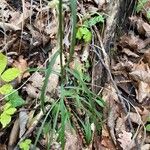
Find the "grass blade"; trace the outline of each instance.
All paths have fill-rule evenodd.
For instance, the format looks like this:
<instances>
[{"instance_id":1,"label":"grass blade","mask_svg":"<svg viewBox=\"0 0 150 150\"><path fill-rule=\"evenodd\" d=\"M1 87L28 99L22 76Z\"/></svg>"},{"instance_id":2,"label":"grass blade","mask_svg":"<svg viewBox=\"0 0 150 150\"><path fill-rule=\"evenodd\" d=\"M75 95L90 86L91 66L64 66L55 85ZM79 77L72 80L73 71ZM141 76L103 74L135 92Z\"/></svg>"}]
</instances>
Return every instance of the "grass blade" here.
<instances>
[{"instance_id":1,"label":"grass blade","mask_svg":"<svg viewBox=\"0 0 150 150\"><path fill-rule=\"evenodd\" d=\"M70 63L74 54L74 49L76 41L76 31L77 17L77 4L76 0L70 0L71 12L72 26L72 33L71 40L70 55L69 61Z\"/></svg>"},{"instance_id":2,"label":"grass blade","mask_svg":"<svg viewBox=\"0 0 150 150\"><path fill-rule=\"evenodd\" d=\"M43 86L42 85L41 96L40 97L42 110L44 113L44 108L45 96L46 90L48 83L49 78L51 73L52 73L54 64L55 64L56 59L59 54L59 51L57 51L53 56L49 63L48 68L46 72L46 74Z\"/></svg>"}]
</instances>

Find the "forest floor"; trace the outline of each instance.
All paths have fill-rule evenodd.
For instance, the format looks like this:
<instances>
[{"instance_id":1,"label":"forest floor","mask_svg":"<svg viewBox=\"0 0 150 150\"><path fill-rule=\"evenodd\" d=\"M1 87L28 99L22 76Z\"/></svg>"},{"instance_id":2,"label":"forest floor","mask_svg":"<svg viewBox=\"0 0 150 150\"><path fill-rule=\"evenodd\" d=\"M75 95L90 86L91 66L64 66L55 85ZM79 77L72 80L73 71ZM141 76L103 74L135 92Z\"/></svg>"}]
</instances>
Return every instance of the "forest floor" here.
<instances>
[{"instance_id":1,"label":"forest floor","mask_svg":"<svg viewBox=\"0 0 150 150\"><path fill-rule=\"evenodd\" d=\"M44 150L48 149L53 150L59 150L63 149L68 150L93 150L150 150L150 0L114 0L113 2L104 0L62 0L1 0L0 3L0 150L27 150L31 149Z\"/></svg>"}]
</instances>

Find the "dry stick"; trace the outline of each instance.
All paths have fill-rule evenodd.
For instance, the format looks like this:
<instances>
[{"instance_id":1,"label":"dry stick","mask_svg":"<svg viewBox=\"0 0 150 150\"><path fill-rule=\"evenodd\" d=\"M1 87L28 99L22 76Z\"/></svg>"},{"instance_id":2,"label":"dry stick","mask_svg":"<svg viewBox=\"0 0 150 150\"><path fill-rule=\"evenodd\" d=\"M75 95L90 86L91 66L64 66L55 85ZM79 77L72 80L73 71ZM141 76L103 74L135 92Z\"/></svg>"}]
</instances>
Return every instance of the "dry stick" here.
<instances>
[{"instance_id":1,"label":"dry stick","mask_svg":"<svg viewBox=\"0 0 150 150\"><path fill-rule=\"evenodd\" d=\"M103 60L98 52L95 50L94 51L97 55L103 66L104 66L108 73L111 81L113 84L119 99L126 115L128 114L128 112L123 99L119 90L116 84L113 79L112 75L109 68L109 58L105 50L103 43L99 34L99 32L96 27L95 25L94 27L97 33L98 39L100 43L101 48L97 46L94 45L94 50L96 46L99 50L100 50L102 51L104 59L104 62ZM127 120L131 129L131 132L134 133L134 129L132 124L131 121L130 117L128 117ZM135 141L137 144L137 149L139 149L138 143L136 139ZM93 48L93 45L92 46Z\"/></svg>"}]
</instances>

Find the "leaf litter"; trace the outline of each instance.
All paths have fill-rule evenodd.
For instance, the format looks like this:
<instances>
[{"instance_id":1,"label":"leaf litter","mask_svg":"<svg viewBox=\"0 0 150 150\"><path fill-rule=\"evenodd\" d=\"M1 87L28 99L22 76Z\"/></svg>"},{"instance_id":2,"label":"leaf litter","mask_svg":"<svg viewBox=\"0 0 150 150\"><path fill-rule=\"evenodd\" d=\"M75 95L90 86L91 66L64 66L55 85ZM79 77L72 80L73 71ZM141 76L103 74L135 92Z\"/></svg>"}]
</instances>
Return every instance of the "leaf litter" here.
<instances>
[{"instance_id":1,"label":"leaf litter","mask_svg":"<svg viewBox=\"0 0 150 150\"><path fill-rule=\"evenodd\" d=\"M118 39L118 42L114 43L117 54L112 59L112 64L109 68L120 93L117 92L113 85L109 82L103 86L100 84L91 86L98 86L103 87L99 94L101 95L107 104L107 107L103 109L104 120L105 120L101 130L101 135L97 135L94 130L92 134L94 135L90 145L85 149L91 149L91 144L96 150L97 146L101 149L111 149L120 148L125 150L137 147L137 140L142 150L150 149L150 141L145 139L150 139L148 130L145 135L144 127L147 123L147 118L150 114L150 85L150 51L149 47L150 43L150 23L147 17L147 9L149 9L149 1L147 1L140 12L129 17L129 23L131 28ZM43 120L44 113L41 111L39 102L40 94L45 78L45 72L47 68L48 59L50 60L58 49L57 37L58 27L57 5L57 1L54 0L50 2L42 1L42 8L40 2L34 2L24 1L23 10L21 5L12 4L7 0L0 1L0 7L3 12L0 16L0 27L6 35L3 37L1 32L0 41L0 47L2 52L6 51L13 61L13 62L10 66L18 68L22 74L17 80L19 81L17 87L19 87L25 80L29 81L19 89L19 91L26 103L24 110L20 109L16 116L12 120L9 126L5 127L11 131L11 134L7 133L7 130L0 130L0 139L2 147L11 147L25 138L30 138L34 140L37 135L35 131L39 130ZM98 43L98 34L90 31L90 36L85 33L78 38L75 49L75 59L69 65L71 69L75 69L77 64L79 72L83 71L90 75L92 66L84 65L95 61L93 55L91 47L88 42L91 40ZM106 10L109 5L109 1L86 0L78 4L78 17L81 17L79 21L88 20L91 16ZM58 56L52 69L53 71L48 80L47 90L45 95L47 104L50 104L58 98L61 68L59 56ZM63 60L63 65L65 65L69 52L71 31L70 14L70 9L67 1L65 1L63 5L65 20L64 30L65 34L63 41L65 49ZM81 140L75 132L74 129L68 127L65 131L66 137L66 142L65 149L78 149L83 148ZM46 148L49 134L42 133L42 135L37 146ZM54 137L55 141L51 144L51 149L60 149L60 144L56 133ZM127 109L127 115L120 104L118 93L123 97L125 105ZM93 20L90 27L94 31L95 31L93 27L96 23L97 28L101 27L97 22L93 24ZM42 68L43 71L28 72L27 70L38 69ZM104 29L105 28L109 29L109 25L103 20ZM80 27L89 32L90 28ZM47 105L46 109L47 113L51 105ZM5 102L3 99L2 102L0 100L1 107ZM128 118L130 118L130 122L133 126L129 126ZM9 136L9 140L4 140L6 136ZM97 71L94 77L95 79L98 75ZM110 19L108 15L105 19ZM142 141L141 136L145 137ZM58 122L61 120L58 116ZM107 36L103 39L107 40ZM100 137L99 141L95 141ZM81 16L85 17L83 20ZM112 20L107 20L108 22Z\"/></svg>"}]
</instances>

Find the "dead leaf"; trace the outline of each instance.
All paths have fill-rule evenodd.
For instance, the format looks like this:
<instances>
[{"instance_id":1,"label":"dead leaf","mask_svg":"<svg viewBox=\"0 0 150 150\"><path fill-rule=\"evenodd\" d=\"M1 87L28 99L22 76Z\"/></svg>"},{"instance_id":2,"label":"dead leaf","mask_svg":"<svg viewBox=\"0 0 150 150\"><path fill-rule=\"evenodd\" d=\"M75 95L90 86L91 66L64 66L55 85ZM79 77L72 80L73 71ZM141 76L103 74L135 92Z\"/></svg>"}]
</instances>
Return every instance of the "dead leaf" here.
<instances>
[{"instance_id":1,"label":"dead leaf","mask_svg":"<svg viewBox=\"0 0 150 150\"><path fill-rule=\"evenodd\" d=\"M144 62L148 63L148 64L150 68L150 48L147 50L146 51L144 54L143 59Z\"/></svg>"},{"instance_id":2,"label":"dead leaf","mask_svg":"<svg viewBox=\"0 0 150 150\"><path fill-rule=\"evenodd\" d=\"M26 130L26 127L28 119L27 111L25 109L21 109L19 113L19 124L20 128L19 137L20 139L22 137Z\"/></svg>"},{"instance_id":3,"label":"dead leaf","mask_svg":"<svg viewBox=\"0 0 150 150\"><path fill-rule=\"evenodd\" d=\"M118 117L116 121L116 123L115 130L117 135L122 132L122 131L126 129L125 124L125 119L122 118L124 117Z\"/></svg>"},{"instance_id":4,"label":"dead leaf","mask_svg":"<svg viewBox=\"0 0 150 150\"><path fill-rule=\"evenodd\" d=\"M118 134L119 137L118 140L120 143L121 148L123 148L123 150L125 150L133 148L135 145L136 144L132 141L131 137L132 139L132 133L131 132L127 132L124 130L123 129L122 133Z\"/></svg>"},{"instance_id":5,"label":"dead leaf","mask_svg":"<svg viewBox=\"0 0 150 150\"><path fill-rule=\"evenodd\" d=\"M150 150L150 144L146 144L142 146L141 149L142 150Z\"/></svg>"},{"instance_id":6,"label":"dead leaf","mask_svg":"<svg viewBox=\"0 0 150 150\"><path fill-rule=\"evenodd\" d=\"M28 68L27 60L22 57L24 56L19 56L18 61L14 61L13 66L19 69L21 73L20 82L22 77L22 79L27 77L31 75L30 74L29 72L26 72Z\"/></svg>"},{"instance_id":7,"label":"dead leaf","mask_svg":"<svg viewBox=\"0 0 150 150\"><path fill-rule=\"evenodd\" d=\"M142 81L141 82L140 81L138 85L137 96L136 97L140 104L141 103L147 98L150 98L150 84L146 83Z\"/></svg>"},{"instance_id":8,"label":"dead leaf","mask_svg":"<svg viewBox=\"0 0 150 150\"><path fill-rule=\"evenodd\" d=\"M129 19L130 19L133 25L134 23L137 27L137 31L138 29L139 34L144 35L147 37L150 37L150 25L146 22L140 17L134 16L129 17Z\"/></svg>"},{"instance_id":9,"label":"dead leaf","mask_svg":"<svg viewBox=\"0 0 150 150\"><path fill-rule=\"evenodd\" d=\"M43 85L44 78L39 72L35 72L31 77L29 80L31 82L32 86L36 88L41 89Z\"/></svg>"},{"instance_id":10,"label":"dead leaf","mask_svg":"<svg viewBox=\"0 0 150 150\"><path fill-rule=\"evenodd\" d=\"M124 53L128 55L129 56L131 56L137 58L140 56L138 55L130 50L131 49L125 48L121 51Z\"/></svg>"},{"instance_id":11,"label":"dead leaf","mask_svg":"<svg viewBox=\"0 0 150 150\"><path fill-rule=\"evenodd\" d=\"M131 112L128 113L128 114L131 120L131 122L133 122L139 125L142 123L141 116L139 114Z\"/></svg>"},{"instance_id":12,"label":"dead leaf","mask_svg":"<svg viewBox=\"0 0 150 150\"><path fill-rule=\"evenodd\" d=\"M123 35L120 39L120 43L119 41L120 45L121 46L125 48L129 48L129 47L136 51L144 48L147 46L147 42L144 41L137 36L133 35L135 34L131 32L129 35Z\"/></svg>"},{"instance_id":13,"label":"dead leaf","mask_svg":"<svg viewBox=\"0 0 150 150\"><path fill-rule=\"evenodd\" d=\"M132 78L138 82L141 82L142 81L146 83L150 83L150 74L149 76L150 72L150 69L148 65L149 64L144 64L142 61L141 64L137 64L133 66L135 67L131 70L133 71L128 74L132 77Z\"/></svg>"}]
</instances>

